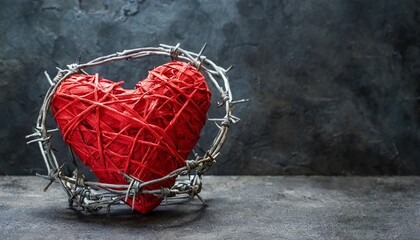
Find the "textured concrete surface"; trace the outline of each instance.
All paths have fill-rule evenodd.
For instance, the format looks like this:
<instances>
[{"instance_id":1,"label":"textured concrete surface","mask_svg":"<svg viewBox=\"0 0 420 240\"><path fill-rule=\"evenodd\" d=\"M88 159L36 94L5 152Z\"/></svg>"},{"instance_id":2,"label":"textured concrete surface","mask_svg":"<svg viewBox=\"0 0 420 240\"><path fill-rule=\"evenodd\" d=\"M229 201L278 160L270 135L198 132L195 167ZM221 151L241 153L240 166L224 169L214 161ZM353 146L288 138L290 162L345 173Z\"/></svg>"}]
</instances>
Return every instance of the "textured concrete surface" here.
<instances>
[{"instance_id":1,"label":"textured concrete surface","mask_svg":"<svg viewBox=\"0 0 420 240\"><path fill-rule=\"evenodd\" d=\"M247 0L221 1L81 0L56 1L48 0L2 0L0 10L0 140L0 154L4 160L0 162L0 174L31 174L42 171L42 162L35 146L25 147L24 136L32 131L39 106L48 84L43 75L44 69L54 75L56 66L63 67L81 57L82 62L127 48L181 43L184 48L198 52L204 42L208 42L206 56L223 66L235 65L230 74L235 98L251 98L250 104L236 106L236 115L244 120L233 128L218 165L213 168L213 174L333 174L338 175L361 174L420 174L420 47L420 4L417 0L347 1L310 0L306 1L267 1ZM103 76L116 80L126 80L130 87L145 76L146 71L166 60L156 58L103 66L90 72L99 71ZM212 140L212 124L203 133L202 146L208 145ZM57 150L66 149L58 144Z\"/></svg>"},{"instance_id":2,"label":"textured concrete surface","mask_svg":"<svg viewBox=\"0 0 420 240\"><path fill-rule=\"evenodd\" d=\"M52 186L46 194L42 190L47 182L43 179L32 177L0 177L0 239L181 239L419 239L420 232L420 177L296 177L206 176L202 195L210 206L205 208L197 199L190 204L161 206L146 216L134 213L125 205L114 209L109 216L104 211L94 214L79 212L67 208L67 201L58 184Z\"/></svg>"}]
</instances>

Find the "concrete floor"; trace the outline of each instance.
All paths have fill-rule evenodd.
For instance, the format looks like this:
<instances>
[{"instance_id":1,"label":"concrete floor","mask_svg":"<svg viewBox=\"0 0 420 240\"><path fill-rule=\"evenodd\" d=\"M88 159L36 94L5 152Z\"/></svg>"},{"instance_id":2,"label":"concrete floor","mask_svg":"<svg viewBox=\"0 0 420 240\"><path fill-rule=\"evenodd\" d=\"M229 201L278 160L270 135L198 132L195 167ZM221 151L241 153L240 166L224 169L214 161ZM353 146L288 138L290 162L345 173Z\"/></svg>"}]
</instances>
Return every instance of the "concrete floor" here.
<instances>
[{"instance_id":1,"label":"concrete floor","mask_svg":"<svg viewBox=\"0 0 420 240\"><path fill-rule=\"evenodd\" d=\"M135 214L126 206L114 208L109 217L104 210L94 214L67 209L67 199L58 185L53 185L46 194L42 190L47 181L36 177L0 177L0 239L185 239L420 239L420 177L264 177L244 176L236 177L206 176L202 195L210 206L205 208L198 200L182 205L161 206L148 215Z\"/></svg>"}]
</instances>

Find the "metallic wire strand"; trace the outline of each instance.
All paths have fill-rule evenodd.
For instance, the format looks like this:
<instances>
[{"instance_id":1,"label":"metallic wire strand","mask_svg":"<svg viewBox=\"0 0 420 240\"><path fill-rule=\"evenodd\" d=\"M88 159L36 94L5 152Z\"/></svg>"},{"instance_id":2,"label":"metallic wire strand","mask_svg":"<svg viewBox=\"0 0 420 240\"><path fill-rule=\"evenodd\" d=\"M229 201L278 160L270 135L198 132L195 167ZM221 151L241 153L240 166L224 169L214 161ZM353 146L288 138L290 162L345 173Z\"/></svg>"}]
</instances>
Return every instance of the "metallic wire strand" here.
<instances>
[{"instance_id":1,"label":"metallic wire strand","mask_svg":"<svg viewBox=\"0 0 420 240\"><path fill-rule=\"evenodd\" d=\"M160 47L151 47L126 50L98 58L83 64L76 63L68 65L66 69L58 69L57 75L51 80L50 76L45 72L46 77L50 85L40 109L34 133L27 136L30 140L26 143L38 143L42 156L48 172L48 176L41 176L51 181L46 188L53 182L59 182L68 196L70 205L75 204L83 209L90 211L95 211L105 207L109 210L112 205L122 204L123 200L141 194L150 194L165 199L165 203L170 204L180 202L184 202L186 198L177 195L187 195L191 199L196 196L205 204L204 200L198 195L202 187L202 176L211 166L215 162L226 139L230 125L236 123L240 119L232 115L233 104L232 95L227 74L230 68L224 69L202 55L206 46L205 44L198 54L184 50L177 45L173 46L161 44ZM83 175L75 173L72 177L64 175L54 153L50 140L50 132L58 129L49 130L46 126L47 115L51 100L59 84L70 75L79 72L83 72L83 69L104 64L109 62L125 60L131 60L150 56L164 56L187 62L206 74L209 80L218 91L222 100L219 106L225 105L225 117L208 120L216 122L219 130L209 150L202 156L196 153L196 160L186 160L186 165L161 178L145 182L122 173L128 184L115 184L86 181ZM178 180L172 188L165 188L149 190L144 190L144 187L176 177L187 175L189 179L182 181Z\"/></svg>"}]
</instances>

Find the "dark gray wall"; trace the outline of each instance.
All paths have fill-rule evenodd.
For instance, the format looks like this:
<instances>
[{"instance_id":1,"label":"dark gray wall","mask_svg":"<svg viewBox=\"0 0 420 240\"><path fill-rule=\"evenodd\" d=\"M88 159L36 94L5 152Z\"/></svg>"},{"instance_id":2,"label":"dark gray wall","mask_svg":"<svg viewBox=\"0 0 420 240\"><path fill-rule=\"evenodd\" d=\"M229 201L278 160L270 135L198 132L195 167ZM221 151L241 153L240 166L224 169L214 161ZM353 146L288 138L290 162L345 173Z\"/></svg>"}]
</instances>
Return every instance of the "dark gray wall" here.
<instances>
[{"instance_id":1,"label":"dark gray wall","mask_svg":"<svg viewBox=\"0 0 420 240\"><path fill-rule=\"evenodd\" d=\"M179 42L187 49L197 52L205 41L209 44L205 55L222 66L235 65L230 75L236 98L251 98L250 104L236 106L236 115L244 120L233 127L222 156L211 172L222 174L420 174L420 5L418 1L218 1L128 1L96 0L62 1L2 0L0 11L0 138L0 174L32 174L37 171L43 171L41 158L36 146L26 146L24 136L31 133L43 95L48 86L43 74L44 69L54 75L56 66L64 66L75 61L81 54L82 62L96 57L125 49L146 46L155 46L161 43L175 44ZM132 85L162 60L147 59L97 68L105 76L116 80L125 79ZM211 137L211 131L207 128L203 133L205 138ZM58 150L65 151L58 144Z\"/></svg>"}]
</instances>

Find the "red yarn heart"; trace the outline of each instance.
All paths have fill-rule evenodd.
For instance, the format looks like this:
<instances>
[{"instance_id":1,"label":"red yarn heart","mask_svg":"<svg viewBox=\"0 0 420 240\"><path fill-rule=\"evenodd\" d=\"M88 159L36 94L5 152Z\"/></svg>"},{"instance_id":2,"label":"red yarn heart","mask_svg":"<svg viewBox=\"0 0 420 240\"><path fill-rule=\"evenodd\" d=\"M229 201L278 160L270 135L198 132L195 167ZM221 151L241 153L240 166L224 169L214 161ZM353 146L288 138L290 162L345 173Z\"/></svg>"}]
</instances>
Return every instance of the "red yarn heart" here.
<instances>
[{"instance_id":1,"label":"red yarn heart","mask_svg":"<svg viewBox=\"0 0 420 240\"><path fill-rule=\"evenodd\" d=\"M151 71L146 79L138 82L134 91L121 88L122 82L117 83L101 78L97 75L73 74L61 82L52 99L51 109L65 141L81 159L97 176L100 182L120 184L127 183L120 172L133 176L143 181L147 181L165 176L172 171L185 165L185 160L198 140L206 118L206 113L210 105L210 92L203 76L198 70L186 63L174 61L158 67ZM134 208L142 213L147 213L160 204L161 199L151 195L138 195L135 200ZM173 186L175 179L171 179L166 181L148 186L144 189L156 189ZM126 202L131 205L133 198Z\"/></svg>"}]
</instances>

